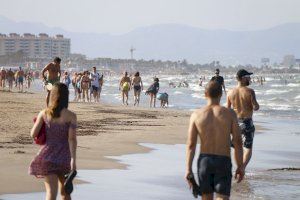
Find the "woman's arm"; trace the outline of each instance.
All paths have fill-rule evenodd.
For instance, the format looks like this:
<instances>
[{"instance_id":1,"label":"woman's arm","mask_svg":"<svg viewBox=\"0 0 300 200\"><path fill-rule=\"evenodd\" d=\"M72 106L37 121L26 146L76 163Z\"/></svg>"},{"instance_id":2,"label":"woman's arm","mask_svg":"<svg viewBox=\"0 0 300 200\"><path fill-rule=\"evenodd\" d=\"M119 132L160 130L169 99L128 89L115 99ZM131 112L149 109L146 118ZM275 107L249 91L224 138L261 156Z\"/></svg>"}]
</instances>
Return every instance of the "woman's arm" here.
<instances>
[{"instance_id":1,"label":"woman's arm","mask_svg":"<svg viewBox=\"0 0 300 200\"><path fill-rule=\"evenodd\" d=\"M45 112L44 110L42 111L41 111L38 115L36 120L31 130L30 135L33 138L37 137L39 132L40 132L40 130L44 121L43 120L43 116Z\"/></svg>"},{"instance_id":2,"label":"woman's arm","mask_svg":"<svg viewBox=\"0 0 300 200\"><path fill-rule=\"evenodd\" d=\"M76 170L76 158L77 140L76 134L77 120L77 115L72 113L73 116L72 117L69 128L68 137L69 146L71 157L71 170Z\"/></svg>"}]
</instances>

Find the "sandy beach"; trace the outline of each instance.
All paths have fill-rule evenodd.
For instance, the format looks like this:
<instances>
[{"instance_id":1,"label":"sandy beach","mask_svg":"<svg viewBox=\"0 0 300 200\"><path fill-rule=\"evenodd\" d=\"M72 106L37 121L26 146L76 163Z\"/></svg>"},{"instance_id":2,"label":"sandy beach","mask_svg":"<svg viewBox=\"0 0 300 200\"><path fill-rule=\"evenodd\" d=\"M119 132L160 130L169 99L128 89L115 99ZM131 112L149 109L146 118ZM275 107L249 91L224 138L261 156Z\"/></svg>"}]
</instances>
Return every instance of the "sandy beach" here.
<instances>
[{"instance_id":1,"label":"sandy beach","mask_svg":"<svg viewBox=\"0 0 300 200\"><path fill-rule=\"evenodd\" d=\"M157 108L153 109L139 108L90 103L75 103L71 102L68 107L78 115L78 169L109 169L113 168L118 169L127 167L115 160L106 158L105 156L115 156L127 154L148 152L151 149L138 145L138 143L147 143L182 144L186 142L187 129L190 112L169 110ZM26 93L8 92L0 91L0 119L1 123L0 130L0 164L1 168L0 173L0 194L36 192L44 190L43 179L38 180L34 177L27 174L28 167L30 162L39 149L39 145L35 145L29 135L30 130L33 124L32 120L45 105L45 93Z\"/></svg>"}]
</instances>

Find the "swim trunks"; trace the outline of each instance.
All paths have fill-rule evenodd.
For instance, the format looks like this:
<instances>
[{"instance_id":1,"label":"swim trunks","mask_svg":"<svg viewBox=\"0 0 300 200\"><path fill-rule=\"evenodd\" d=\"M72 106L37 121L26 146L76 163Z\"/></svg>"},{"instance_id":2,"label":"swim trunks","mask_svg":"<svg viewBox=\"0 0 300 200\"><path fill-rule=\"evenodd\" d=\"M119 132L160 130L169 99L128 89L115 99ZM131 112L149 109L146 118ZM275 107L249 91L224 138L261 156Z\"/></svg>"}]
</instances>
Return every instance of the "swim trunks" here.
<instances>
[{"instance_id":1,"label":"swim trunks","mask_svg":"<svg viewBox=\"0 0 300 200\"><path fill-rule=\"evenodd\" d=\"M99 88L93 85L92 86L92 91L94 92L98 92L98 90Z\"/></svg>"},{"instance_id":2,"label":"swim trunks","mask_svg":"<svg viewBox=\"0 0 300 200\"><path fill-rule=\"evenodd\" d=\"M239 127L240 127L243 140L243 146L246 148L252 148L253 144L254 133L255 131L255 125L254 127L252 118L248 118L246 119L238 119Z\"/></svg>"},{"instance_id":3,"label":"swim trunks","mask_svg":"<svg viewBox=\"0 0 300 200\"><path fill-rule=\"evenodd\" d=\"M18 78L18 82L20 83L23 83L24 78L21 76Z\"/></svg>"},{"instance_id":4,"label":"swim trunks","mask_svg":"<svg viewBox=\"0 0 300 200\"><path fill-rule=\"evenodd\" d=\"M58 79L48 80L47 81L47 82L52 84L53 85L58 82L60 82L59 77Z\"/></svg>"},{"instance_id":5,"label":"swim trunks","mask_svg":"<svg viewBox=\"0 0 300 200\"><path fill-rule=\"evenodd\" d=\"M134 85L134 91L137 92L141 90L141 86L139 85Z\"/></svg>"},{"instance_id":6,"label":"swim trunks","mask_svg":"<svg viewBox=\"0 0 300 200\"><path fill-rule=\"evenodd\" d=\"M198 173L199 183L202 195L203 194L208 194L216 192L216 193L227 196L230 196L231 185L232 175L232 169L231 158L226 156L207 154L200 154L198 161Z\"/></svg>"}]
</instances>

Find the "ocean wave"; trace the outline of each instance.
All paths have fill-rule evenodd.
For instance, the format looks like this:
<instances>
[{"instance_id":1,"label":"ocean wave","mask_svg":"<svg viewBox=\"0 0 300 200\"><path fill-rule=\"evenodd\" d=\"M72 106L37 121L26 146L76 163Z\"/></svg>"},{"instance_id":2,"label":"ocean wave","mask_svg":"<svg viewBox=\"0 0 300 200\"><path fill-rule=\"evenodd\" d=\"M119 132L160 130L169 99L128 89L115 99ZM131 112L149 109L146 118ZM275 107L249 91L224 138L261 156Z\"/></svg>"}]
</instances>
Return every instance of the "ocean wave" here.
<instances>
[{"instance_id":1,"label":"ocean wave","mask_svg":"<svg viewBox=\"0 0 300 200\"><path fill-rule=\"evenodd\" d=\"M300 95L299 95L294 98L295 99L300 99Z\"/></svg>"},{"instance_id":2,"label":"ocean wave","mask_svg":"<svg viewBox=\"0 0 300 200\"><path fill-rule=\"evenodd\" d=\"M282 90L270 89L266 91L265 90L265 94L269 94L267 95L274 94L280 94L289 92L292 90Z\"/></svg>"},{"instance_id":3,"label":"ocean wave","mask_svg":"<svg viewBox=\"0 0 300 200\"><path fill-rule=\"evenodd\" d=\"M299 84L295 83L290 83L286 85L289 87L300 87L300 84L298 83Z\"/></svg>"},{"instance_id":4,"label":"ocean wave","mask_svg":"<svg viewBox=\"0 0 300 200\"><path fill-rule=\"evenodd\" d=\"M183 92L179 91L175 91L174 94L185 94Z\"/></svg>"},{"instance_id":5,"label":"ocean wave","mask_svg":"<svg viewBox=\"0 0 300 200\"><path fill-rule=\"evenodd\" d=\"M205 95L197 93L193 93L191 96L194 98L200 99L205 97L203 96Z\"/></svg>"},{"instance_id":6,"label":"ocean wave","mask_svg":"<svg viewBox=\"0 0 300 200\"><path fill-rule=\"evenodd\" d=\"M269 86L271 87L284 87L285 85L276 84L272 84L272 85Z\"/></svg>"}]
</instances>

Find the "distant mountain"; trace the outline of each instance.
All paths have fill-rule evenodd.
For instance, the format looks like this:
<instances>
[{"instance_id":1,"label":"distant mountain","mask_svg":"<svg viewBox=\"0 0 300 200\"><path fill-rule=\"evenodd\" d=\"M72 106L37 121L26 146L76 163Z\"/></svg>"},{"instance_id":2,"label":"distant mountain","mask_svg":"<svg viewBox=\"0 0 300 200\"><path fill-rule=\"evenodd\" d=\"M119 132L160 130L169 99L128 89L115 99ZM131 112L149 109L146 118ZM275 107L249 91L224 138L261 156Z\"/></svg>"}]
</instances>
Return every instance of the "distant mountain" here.
<instances>
[{"instance_id":1,"label":"distant mountain","mask_svg":"<svg viewBox=\"0 0 300 200\"><path fill-rule=\"evenodd\" d=\"M282 57L287 54L293 54L300 57L300 48L296 45L300 44L300 23L295 23L285 24L264 30L256 31L239 31L217 30L206 30L189 26L176 24L164 24L138 28L125 34L120 35L116 35L92 33L79 33L69 32L59 28L53 28L46 26L41 23L16 22L0 16L0 29L2 33L16 32L21 34L26 32L38 34L44 32L50 35L62 34L71 39L71 51L74 53L80 53L85 54L89 57L129 58L130 54L129 50L131 46L136 48L134 55L135 59L178 60L186 59L190 62L205 63L215 60L219 60L223 64L259 64L261 57L269 57L273 63L282 61Z\"/></svg>"}]
</instances>

